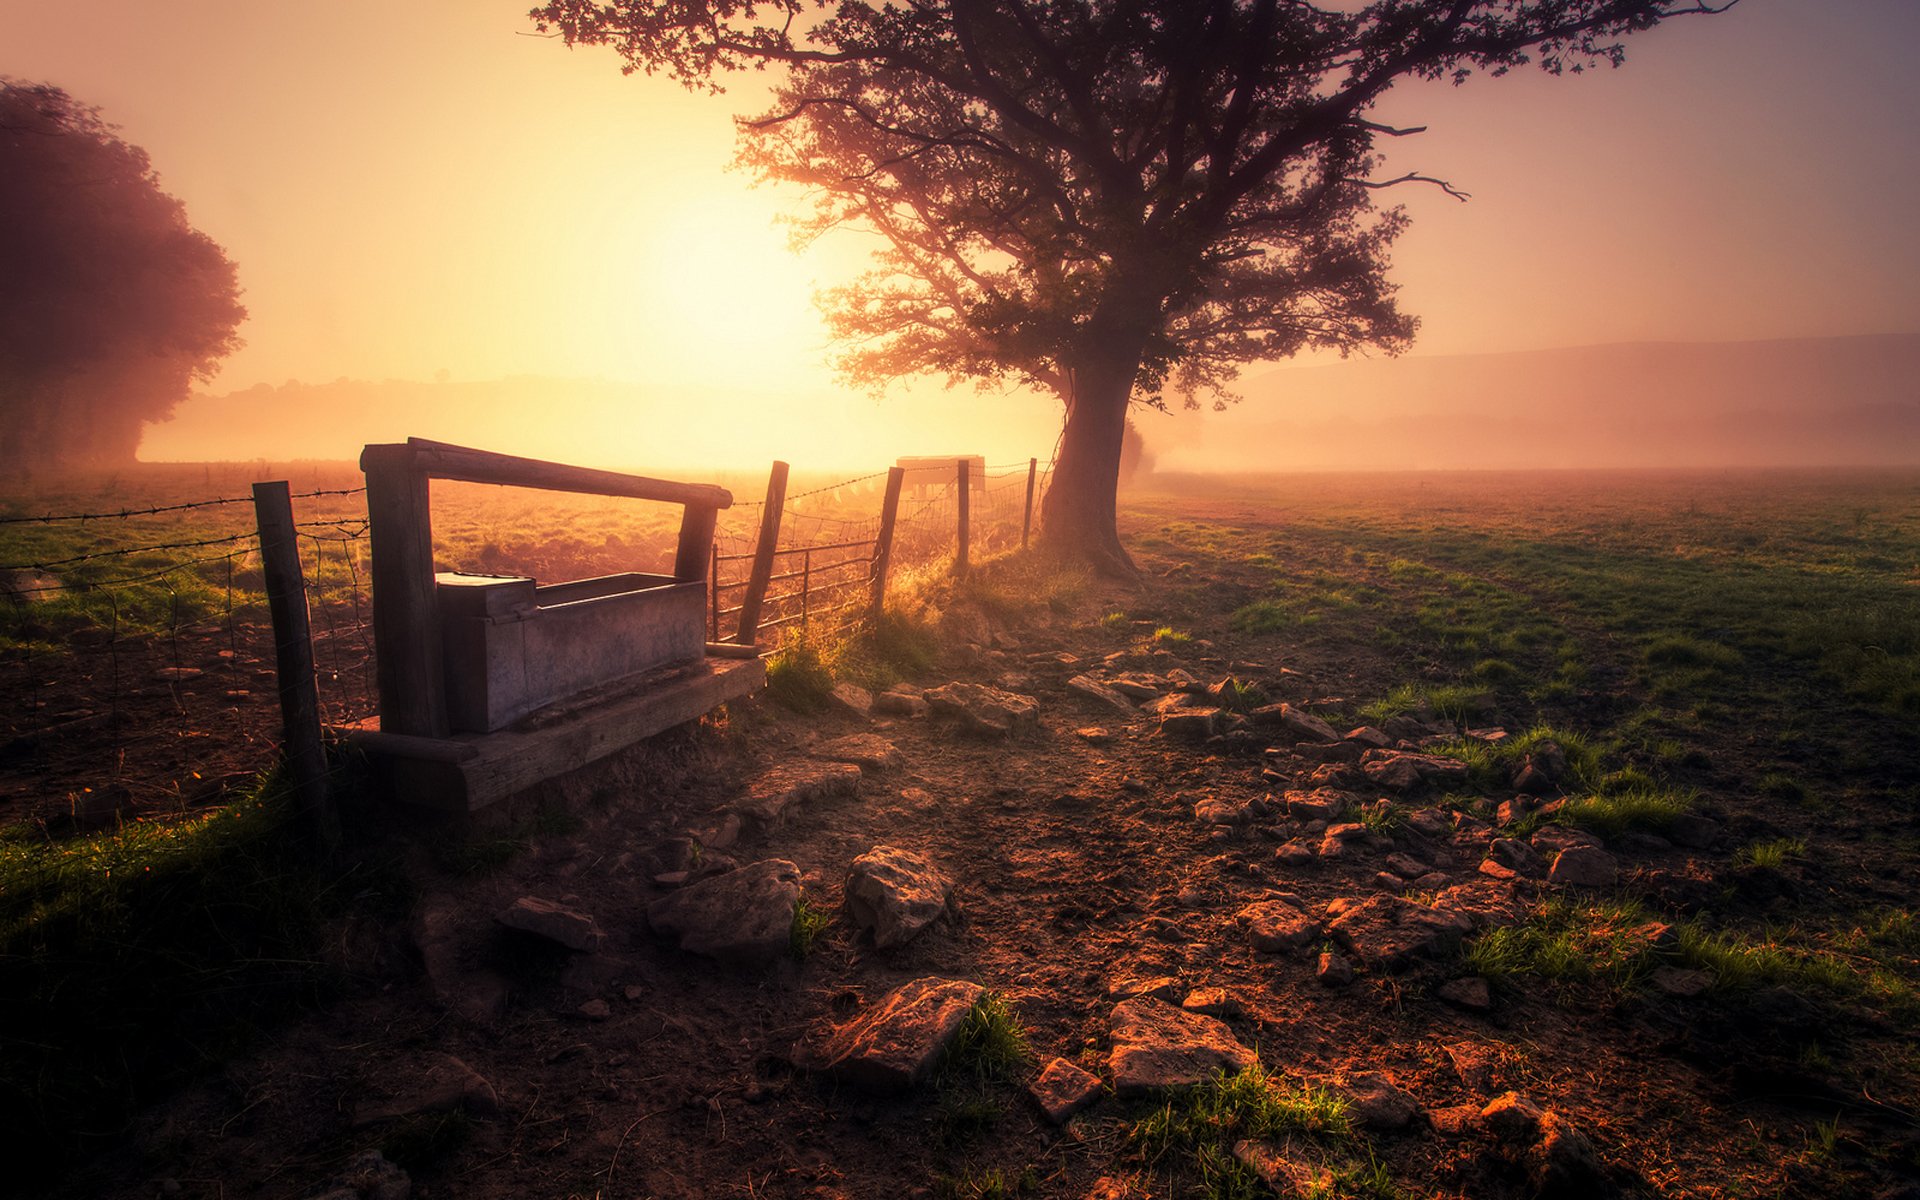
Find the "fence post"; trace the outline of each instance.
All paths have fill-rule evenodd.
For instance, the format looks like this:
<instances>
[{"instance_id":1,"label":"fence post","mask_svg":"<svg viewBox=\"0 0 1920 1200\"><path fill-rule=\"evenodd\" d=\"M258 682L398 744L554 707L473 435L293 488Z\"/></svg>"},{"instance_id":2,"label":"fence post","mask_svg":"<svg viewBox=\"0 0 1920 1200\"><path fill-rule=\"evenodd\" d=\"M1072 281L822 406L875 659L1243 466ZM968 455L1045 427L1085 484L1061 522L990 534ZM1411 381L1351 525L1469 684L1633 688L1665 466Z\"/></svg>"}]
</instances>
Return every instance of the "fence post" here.
<instances>
[{"instance_id":1,"label":"fence post","mask_svg":"<svg viewBox=\"0 0 1920 1200\"><path fill-rule=\"evenodd\" d=\"M262 557L264 581L275 640L278 691L283 721L284 758L292 778L296 807L318 846L329 855L338 848L341 836L339 820L330 796L320 722L307 601L287 481L258 482L252 486Z\"/></svg>"},{"instance_id":2,"label":"fence post","mask_svg":"<svg viewBox=\"0 0 1920 1200\"><path fill-rule=\"evenodd\" d=\"M1037 473L1037 458L1030 458L1023 519L1022 544L1022 551L1028 550L1032 519Z\"/></svg>"},{"instance_id":3,"label":"fence post","mask_svg":"<svg viewBox=\"0 0 1920 1200\"><path fill-rule=\"evenodd\" d=\"M761 609L771 576L783 514L789 467L788 463L775 460L771 467L754 556L739 618L738 631L734 640L741 645L756 645Z\"/></svg>"},{"instance_id":4,"label":"fence post","mask_svg":"<svg viewBox=\"0 0 1920 1200\"><path fill-rule=\"evenodd\" d=\"M801 608L801 624L803 631L810 622L810 597L811 547L803 550L803 559L800 588Z\"/></svg>"},{"instance_id":5,"label":"fence post","mask_svg":"<svg viewBox=\"0 0 1920 1200\"><path fill-rule=\"evenodd\" d=\"M904 468L897 466L889 468L876 544L873 566L871 620L877 626L883 614L886 586L901 490L905 473Z\"/></svg>"},{"instance_id":6,"label":"fence post","mask_svg":"<svg viewBox=\"0 0 1920 1200\"><path fill-rule=\"evenodd\" d=\"M381 728L382 732L445 738L450 732L444 693L443 652L438 614L427 476L415 468L412 445L368 445L360 458L366 476L370 531L372 603Z\"/></svg>"},{"instance_id":7,"label":"fence post","mask_svg":"<svg viewBox=\"0 0 1920 1200\"><path fill-rule=\"evenodd\" d=\"M717 508L709 504L689 503L685 507L677 548L673 575L679 581L703 580L707 573L717 517Z\"/></svg>"},{"instance_id":8,"label":"fence post","mask_svg":"<svg viewBox=\"0 0 1920 1200\"><path fill-rule=\"evenodd\" d=\"M720 594L718 545L717 541L710 549L708 578L710 603L709 632L708 641L719 642Z\"/></svg>"},{"instance_id":9,"label":"fence post","mask_svg":"<svg viewBox=\"0 0 1920 1200\"><path fill-rule=\"evenodd\" d=\"M957 578L965 578L969 570L970 514L970 462L960 457L957 461L957 481L959 491L957 549L955 572Z\"/></svg>"}]
</instances>

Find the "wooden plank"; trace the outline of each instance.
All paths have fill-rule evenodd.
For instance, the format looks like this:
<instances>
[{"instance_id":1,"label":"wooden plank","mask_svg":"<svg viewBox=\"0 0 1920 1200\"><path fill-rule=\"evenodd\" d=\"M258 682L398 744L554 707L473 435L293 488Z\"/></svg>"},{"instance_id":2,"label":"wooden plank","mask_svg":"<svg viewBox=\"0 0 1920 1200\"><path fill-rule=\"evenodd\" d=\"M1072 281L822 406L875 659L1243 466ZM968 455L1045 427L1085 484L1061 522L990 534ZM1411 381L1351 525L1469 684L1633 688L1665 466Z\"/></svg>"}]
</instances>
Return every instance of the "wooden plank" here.
<instances>
[{"instance_id":1,"label":"wooden plank","mask_svg":"<svg viewBox=\"0 0 1920 1200\"><path fill-rule=\"evenodd\" d=\"M876 540L872 585L871 619L877 624L883 615L887 580L901 491L906 472L905 468L897 466L889 469L883 500L879 531Z\"/></svg>"},{"instance_id":2,"label":"wooden plank","mask_svg":"<svg viewBox=\"0 0 1920 1200\"><path fill-rule=\"evenodd\" d=\"M685 509L675 559L674 576L681 581L703 581L707 579L718 509L710 505L689 503Z\"/></svg>"},{"instance_id":3,"label":"wooden plank","mask_svg":"<svg viewBox=\"0 0 1920 1200\"><path fill-rule=\"evenodd\" d=\"M754 556L746 592L742 602L738 628L734 641L743 645L752 645L756 643L761 609L769 583L782 520L789 469L789 463L775 460L771 467Z\"/></svg>"},{"instance_id":4,"label":"wooden plank","mask_svg":"<svg viewBox=\"0 0 1920 1200\"><path fill-rule=\"evenodd\" d=\"M428 478L415 467L413 448L407 445L367 445L360 460L366 476L371 550L372 607L380 714L385 731L430 737L445 736L450 730L445 704L442 649L437 608Z\"/></svg>"},{"instance_id":5,"label":"wooden plank","mask_svg":"<svg viewBox=\"0 0 1920 1200\"><path fill-rule=\"evenodd\" d=\"M275 640L278 689L283 725L283 754L293 781L296 808L322 856L336 852L341 840L339 817L332 800L322 738L309 623L309 610L287 481L253 483L252 489L262 557L264 583Z\"/></svg>"},{"instance_id":6,"label":"wooden plank","mask_svg":"<svg viewBox=\"0 0 1920 1200\"><path fill-rule=\"evenodd\" d=\"M964 579L969 572L970 518L971 501L969 481L971 463L965 458L956 459L957 469L958 499L957 546L955 568L956 577Z\"/></svg>"},{"instance_id":7,"label":"wooden plank","mask_svg":"<svg viewBox=\"0 0 1920 1200\"><path fill-rule=\"evenodd\" d=\"M729 490L713 485L684 483L478 450L424 439L410 438L405 446L413 452L416 468L432 478L570 492L646 499L714 509L731 507L733 499Z\"/></svg>"}]
</instances>

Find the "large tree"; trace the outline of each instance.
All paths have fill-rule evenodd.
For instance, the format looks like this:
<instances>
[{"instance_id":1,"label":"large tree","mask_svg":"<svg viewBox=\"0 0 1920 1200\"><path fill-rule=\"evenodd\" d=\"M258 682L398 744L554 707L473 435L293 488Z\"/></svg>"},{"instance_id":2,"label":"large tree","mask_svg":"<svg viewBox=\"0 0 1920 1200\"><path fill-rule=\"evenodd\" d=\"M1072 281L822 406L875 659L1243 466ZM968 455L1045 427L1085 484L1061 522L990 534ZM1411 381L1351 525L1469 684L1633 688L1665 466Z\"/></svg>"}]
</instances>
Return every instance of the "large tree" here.
<instances>
[{"instance_id":1,"label":"large tree","mask_svg":"<svg viewBox=\"0 0 1920 1200\"><path fill-rule=\"evenodd\" d=\"M163 192L145 151L122 140L97 112L56 87L0 79L0 472L115 464L133 460L143 423L165 418L197 377L203 379L240 344L235 331L245 316L233 266L220 246L190 226L182 203Z\"/></svg>"},{"instance_id":2,"label":"large tree","mask_svg":"<svg viewBox=\"0 0 1920 1200\"><path fill-rule=\"evenodd\" d=\"M1677 15L1720 12L1737 4L1666 0L934 0L552 0L530 15L571 44L611 44L628 70L661 71L699 88L737 70L775 68L773 108L741 122L743 159L771 179L805 184L811 195L810 231L855 225L882 235L876 270L829 296L829 321L847 347L842 362L852 379L873 384L910 372L1034 384L1059 396L1066 414L1058 462L1043 508L1044 541L1118 571L1130 566L1115 529L1115 489L1129 404L1162 405L1227 385L1241 364L1284 358L1308 347L1404 349L1417 324L1395 306L1386 253L1406 217L1372 202L1383 187L1442 180L1379 172L1376 140L1415 132L1372 120L1374 105L1398 81L1501 73L1534 60L1551 73L1622 61L1622 39Z\"/></svg>"}]
</instances>

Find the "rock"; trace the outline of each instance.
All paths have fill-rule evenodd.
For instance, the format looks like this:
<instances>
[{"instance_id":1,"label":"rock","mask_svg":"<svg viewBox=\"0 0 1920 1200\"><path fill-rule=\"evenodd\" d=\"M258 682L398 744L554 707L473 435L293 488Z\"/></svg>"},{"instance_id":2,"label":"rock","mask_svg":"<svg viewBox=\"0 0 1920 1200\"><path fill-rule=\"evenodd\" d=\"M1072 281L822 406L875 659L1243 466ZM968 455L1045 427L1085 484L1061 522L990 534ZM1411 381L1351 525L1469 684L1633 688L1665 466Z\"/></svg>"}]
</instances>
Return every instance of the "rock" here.
<instances>
[{"instance_id":1,"label":"rock","mask_svg":"<svg viewBox=\"0 0 1920 1200\"><path fill-rule=\"evenodd\" d=\"M1110 681L1109 688L1122 696L1138 701L1146 701L1158 698L1165 689L1163 685L1147 677L1133 676L1123 676Z\"/></svg>"},{"instance_id":2,"label":"rock","mask_svg":"<svg viewBox=\"0 0 1920 1200\"><path fill-rule=\"evenodd\" d=\"M586 1020L596 1022L602 1022L611 1018L611 1008L606 1000L596 997L585 1002L578 1006L576 1010L577 1015Z\"/></svg>"},{"instance_id":3,"label":"rock","mask_svg":"<svg viewBox=\"0 0 1920 1200\"><path fill-rule=\"evenodd\" d=\"M844 890L846 906L855 926L872 932L875 947L884 950L905 944L951 909L952 884L924 854L881 845L854 859Z\"/></svg>"},{"instance_id":4,"label":"rock","mask_svg":"<svg viewBox=\"0 0 1920 1200\"><path fill-rule=\"evenodd\" d=\"M1232 1148L1236 1160L1256 1177L1274 1195L1282 1197L1302 1197L1332 1195L1335 1180L1329 1168L1291 1156L1291 1143L1284 1147L1262 1141L1240 1140Z\"/></svg>"},{"instance_id":5,"label":"rock","mask_svg":"<svg viewBox=\"0 0 1920 1200\"><path fill-rule=\"evenodd\" d=\"M1334 743L1297 743L1285 751L1305 761L1315 763L1357 764L1366 748L1357 743L1343 741Z\"/></svg>"},{"instance_id":6,"label":"rock","mask_svg":"<svg viewBox=\"0 0 1920 1200\"><path fill-rule=\"evenodd\" d=\"M1650 981L1655 989L1666 995L1682 998L1691 998L1704 994L1712 985L1714 979L1708 971L1662 966L1651 971Z\"/></svg>"},{"instance_id":7,"label":"rock","mask_svg":"<svg viewBox=\"0 0 1920 1200\"><path fill-rule=\"evenodd\" d=\"M409 933L420 956L425 976L436 1000L465 1019L486 1026L498 1021L505 1014L508 989L505 980L490 972L466 969L461 959L460 946L461 917L454 901L446 894L428 894L417 907Z\"/></svg>"},{"instance_id":8,"label":"rock","mask_svg":"<svg viewBox=\"0 0 1920 1200\"><path fill-rule=\"evenodd\" d=\"M930 706L917 689L910 691L902 691L897 686L874 697L872 711L877 714L913 718L925 717L930 712Z\"/></svg>"},{"instance_id":9,"label":"rock","mask_svg":"<svg viewBox=\"0 0 1920 1200\"><path fill-rule=\"evenodd\" d=\"M1463 1041L1445 1045L1443 1049L1464 1086L1474 1092L1486 1092L1491 1087L1493 1075L1499 1063L1499 1057L1494 1048L1483 1043ZM1477 1120L1479 1109L1477 1105L1475 1111Z\"/></svg>"},{"instance_id":10,"label":"rock","mask_svg":"<svg viewBox=\"0 0 1920 1200\"><path fill-rule=\"evenodd\" d=\"M1225 797L1207 796L1194 803L1195 822L1210 825L1243 825L1253 820L1257 814L1253 803L1246 800L1237 800Z\"/></svg>"},{"instance_id":11,"label":"rock","mask_svg":"<svg viewBox=\"0 0 1920 1200\"><path fill-rule=\"evenodd\" d=\"M1343 737L1346 742L1355 743L1366 748L1388 749L1394 744L1394 740L1381 730L1372 726L1361 726L1350 731Z\"/></svg>"},{"instance_id":12,"label":"rock","mask_svg":"<svg viewBox=\"0 0 1920 1200\"><path fill-rule=\"evenodd\" d=\"M1337 1089L1347 1099L1353 1119L1364 1128L1383 1131L1403 1129L1410 1124L1418 1111L1418 1105L1411 1095L1399 1087L1384 1073L1366 1072L1349 1076Z\"/></svg>"},{"instance_id":13,"label":"rock","mask_svg":"<svg viewBox=\"0 0 1920 1200\"><path fill-rule=\"evenodd\" d=\"M501 925L551 942L573 951L590 953L597 950L604 944L605 936L592 917L561 904L534 896L525 896L518 899L505 911L497 915L496 920Z\"/></svg>"},{"instance_id":14,"label":"rock","mask_svg":"<svg viewBox=\"0 0 1920 1200\"><path fill-rule=\"evenodd\" d=\"M1213 735L1220 710L1209 707L1187 707L1162 714L1159 732L1173 741L1200 742Z\"/></svg>"},{"instance_id":15,"label":"rock","mask_svg":"<svg viewBox=\"0 0 1920 1200\"><path fill-rule=\"evenodd\" d=\"M1451 979L1443 984L1436 991L1437 996L1444 1001L1464 1010L1480 1013L1488 1012L1492 1006L1491 990L1487 980L1477 976Z\"/></svg>"},{"instance_id":16,"label":"rock","mask_svg":"<svg viewBox=\"0 0 1920 1200\"><path fill-rule=\"evenodd\" d=\"M1173 1002L1186 991L1177 976L1123 976L1110 981L1106 993L1110 998L1129 999L1148 997Z\"/></svg>"},{"instance_id":17,"label":"rock","mask_svg":"<svg viewBox=\"0 0 1920 1200\"><path fill-rule=\"evenodd\" d=\"M1719 823L1709 818L1691 813L1683 813L1673 819L1666 832L1674 844L1691 849L1707 850L1712 848L1720 841L1721 827Z\"/></svg>"},{"instance_id":18,"label":"rock","mask_svg":"<svg viewBox=\"0 0 1920 1200\"><path fill-rule=\"evenodd\" d=\"M925 692L924 697L934 713L957 718L968 731L993 736L1006 736L1021 730L1038 728L1039 704L1032 697L970 682L958 681Z\"/></svg>"},{"instance_id":19,"label":"rock","mask_svg":"<svg viewBox=\"0 0 1920 1200\"><path fill-rule=\"evenodd\" d=\"M1066 682L1067 688L1100 704L1120 712L1130 714L1135 710L1132 701L1118 691L1086 675L1075 675Z\"/></svg>"},{"instance_id":20,"label":"rock","mask_svg":"<svg viewBox=\"0 0 1920 1200\"><path fill-rule=\"evenodd\" d=\"M1238 1015L1242 1010L1238 1002L1232 999L1224 989L1215 987L1193 989L1181 1003L1183 1010L1218 1017Z\"/></svg>"},{"instance_id":21,"label":"rock","mask_svg":"<svg viewBox=\"0 0 1920 1200\"><path fill-rule=\"evenodd\" d=\"M845 711L864 719L871 715L874 704L874 698L871 692L852 683L843 682L834 685L830 693L832 700Z\"/></svg>"},{"instance_id":22,"label":"rock","mask_svg":"<svg viewBox=\"0 0 1920 1200\"><path fill-rule=\"evenodd\" d=\"M1309 775L1307 781L1314 789L1345 789L1366 786L1366 778L1356 765L1339 763L1321 763Z\"/></svg>"},{"instance_id":23,"label":"rock","mask_svg":"<svg viewBox=\"0 0 1920 1200\"><path fill-rule=\"evenodd\" d=\"M1560 851L1580 847L1599 847L1603 844L1599 839L1583 831L1560 825L1547 825L1535 832L1529 839L1530 845L1543 855L1550 856Z\"/></svg>"},{"instance_id":24,"label":"rock","mask_svg":"<svg viewBox=\"0 0 1920 1200\"><path fill-rule=\"evenodd\" d=\"M1291 867L1302 867L1312 865L1317 859L1312 849L1298 843L1290 843L1277 847L1274 854L1275 859L1278 863Z\"/></svg>"},{"instance_id":25,"label":"rock","mask_svg":"<svg viewBox=\"0 0 1920 1200\"><path fill-rule=\"evenodd\" d=\"M1366 778L1382 787L1404 791L1428 784L1447 786L1464 784L1467 777L1466 764L1453 759L1407 751L1375 749L1366 752L1361 759L1360 768Z\"/></svg>"},{"instance_id":26,"label":"rock","mask_svg":"<svg viewBox=\"0 0 1920 1200\"><path fill-rule=\"evenodd\" d=\"M1618 880L1618 864L1611 854L1596 847L1577 847L1562 850L1555 858L1548 877L1550 882L1563 885L1602 888L1613 887Z\"/></svg>"},{"instance_id":27,"label":"rock","mask_svg":"<svg viewBox=\"0 0 1920 1200\"><path fill-rule=\"evenodd\" d=\"M1500 802L1495 810L1494 824L1505 827L1521 821L1533 812L1537 806L1537 800L1526 796L1517 796Z\"/></svg>"},{"instance_id":28,"label":"rock","mask_svg":"<svg viewBox=\"0 0 1920 1200\"><path fill-rule=\"evenodd\" d=\"M1428 808L1415 810L1407 815L1408 827L1427 837L1446 837L1452 832L1452 823L1447 813L1437 809Z\"/></svg>"},{"instance_id":29,"label":"rock","mask_svg":"<svg viewBox=\"0 0 1920 1200\"><path fill-rule=\"evenodd\" d=\"M1392 895L1376 895L1343 911L1327 927L1335 939L1364 962L1394 969L1416 956L1435 957L1452 951L1473 925L1461 914L1423 905Z\"/></svg>"},{"instance_id":30,"label":"rock","mask_svg":"<svg viewBox=\"0 0 1920 1200\"><path fill-rule=\"evenodd\" d=\"M336 1195L356 1200L408 1200L412 1195L411 1179L405 1170L386 1159L379 1150L370 1150L354 1158L330 1183L338 1190L325 1193L319 1200L329 1200Z\"/></svg>"},{"instance_id":31,"label":"rock","mask_svg":"<svg viewBox=\"0 0 1920 1200\"><path fill-rule=\"evenodd\" d=\"M1500 838L1492 841L1488 847L1488 858L1518 875L1533 878L1544 876L1547 872L1547 865L1538 853L1527 843L1514 838Z\"/></svg>"},{"instance_id":32,"label":"rock","mask_svg":"<svg viewBox=\"0 0 1920 1200\"><path fill-rule=\"evenodd\" d=\"M1429 1122L1436 1132L1447 1137L1461 1137L1473 1132L1478 1126L1480 1107L1477 1103L1429 1109L1427 1114Z\"/></svg>"},{"instance_id":33,"label":"rock","mask_svg":"<svg viewBox=\"0 0 1920 1200\"><path fill-rule=\"evenodd\" d=\"M1100 1096L1103 1086L1099 1077L1081 1069L1064 1058L1054 1058L1028 1088L1029 1093L1050 1121L1056 1125L1064 1125L1070 1118L1090 1105Z\"/></svg>"},{"instance_id":34,"label":"rock","mask_svg":"<svg viewBox=\"0 0 1920 1200\"><path fill-rule=\"evenodd\" d=\"M1074 729L1074 735L1091 745L1100 746L1111 744L1115 739L1114 735L1108 730L1102 727L1090 726Z\"/></svg>"},{"instance_id":35,"label":"rock","mask_svg":"<svg viewBox=\"0 0 1920 1200\"><path fill-rule=\"evenodd\" d=\"M903 764L904 758L895 745L880 735L871 733L857 733L829 741L813 748L811 753L813 757L831 762L852 764L867 770L882 770L895 768Z\"/></svg>"},{"instance_id":36,"label":"rock","mask_svg":"<svg viewBox=\"0 0 1920 1200\"><path fill-rule=\"evenodd\" d=\"M855 795L862 777L860 768L850 763L827 763L797 762L777 765L754 781L745 797L735 805L736 813L764 832L778 826L789 808L830 798Z\"/></svg>"},{"instance_id":37,"label":"rock","mask_svg":"<svg viewBox=\"0 0 1920 1200\"><path fill-rule=\"evenodd\" d=\"M1420 878L1429 872L1428 864L1405 853L1394 853L1388 855L1385 861L1387 868L1400 878L1410 880Z\"/></svg>"},{"instance_id":38,"label":"rock","mask_svg":"<svg viewBox=\"0 0 1920 1200\"><path fill-rule=\"evenodd\" d=\"M1306 947L1322 936L1319 924L1293 905L1282 900L1271 899L1250 903L1236 914L1236 921L1247 929L1249 941L1255 950L1268 953L1282 953Z\"/></svg>"},{"instance_id":39,"label":"rock","mask_svg":"<svg viewBox=\"0 0 1920 1200\"><path fill-rule=\"evenodd\" d=\"M1515 1145L1530 1144L1539 1136L1543 1110L1529 1099L1516 1092L1507 1092L1488 1103L1480 1112L1480 1124L1499 1141Z\"/></svg>"},{"instance_id":40,"label":"rock","mask_svg":"<svg viewBox=\"0 0 1920 1200\"><path fill-rule=\"evenodd\" d=\"M1552 796L1558 789L1553 778L1541 771L1530 761L1525 761L1512 773L1511 784L1516 791L1532 796Z\"/></svg>"},{"instance_id":41,"label":"rock","mask_svg":"<svg viewBox=\"0 0 1920 1200\"><path fill-rule=\"evenodd\" d=\"M1331 987L1343 987L1352 983L1355 976L1352 965L1343 955L1330 951L1324 951L1319 956L1316 968L1316 977L1321 984Z\"/></svg>"},{"instance_id":42,"label":"rock","mask_svg":"<svg viewBox=\"0 0 1920 1200\"><path fill-rule=\"evenodd\" d=\"M1287 703L1280 703L1256 708L1249 715L1257 728L1278 730L1301 742L1331 743L1341 741L1340 735L1326 722Z\"/></svg>"},{"instance_id":43,"label":"rock","mask_svg":"<svg viewBox=\"0 0 1920 1200\"><path fill-rule=\"evenodd\" d=\"M1218 1069L1232 1074L1255 1063L1255 1055L1236 1040L1228 1026L1213 1017L1184 1011L1158 999L1138 998L1118 1003L1110 1016L1110 1027L1114 1043L1109 1060L1116 1093L1125 1098L1202 1082Z\"/></svg>"},{"instance_id":44,"label":"rock","mask_svg":"<svg viewBox=\"0 0 1920 1200\"><path fill-rule=\"evenodd\" d=\"M354 1105L354 1125L363 1126L425 1114L446 1112L460 1107L477 1115L494 1115L500 1110L499 1096L493 1085L461 1059L444 1053L433 1053L396 1075L402 1089L396 1096Z\"/></svg>"},{"instance_id":45,"label":"rock","mask_svg":"<svg viewBox=\"0 0 1920 1200\"><path fill-rule=\"evenodd\" d=\"M1529 1180L1543 1197L1594 1197L1611 1195L1615 1192L1596 1149L1588 1138L1557 1112L1549 1111L1542 1116L1540 1137L1522 1158Z\"/></svg>"},{"instance_id":46,"label":"rock","mask_svg":"<svg viewBox=\"0 0 1920 1200\"><path fill-rule=\"evenodd\" d=\"M1330 820L1346 810L1350 806L1351 797L1345 793L1328 789L1318 789L1311 791L1286 791L1283 797L1286 812L1289 817L1301 820Z\"/></svg>"},{"instance_id":47,"label":"rock","mask_svg":"<svg viewBox=\"0 0 1920 1200\"><path fill-rule=\"evenodd\" d=\"M804 1069L827 1072L863 1088L884 1092L904 1091L923 1081L950 1043L958 1035L975 1004L987 993L979 984L927 976L901 986L856 1020L796 1049L793 1061Z\"/></svg>"},{"instance_id":48,"label":"rock","mask_svg":"<svg viewBox=\"0 0 1920 1200\"><path fill-rule=\"evenodd\" d=\"M675 941L685 951L729 963L764 966L790 951L793 916L802 888L799 869L787 860L764 860L691 885L647 906L647 924L656 932Z\"/></svg>"}]
</instances>

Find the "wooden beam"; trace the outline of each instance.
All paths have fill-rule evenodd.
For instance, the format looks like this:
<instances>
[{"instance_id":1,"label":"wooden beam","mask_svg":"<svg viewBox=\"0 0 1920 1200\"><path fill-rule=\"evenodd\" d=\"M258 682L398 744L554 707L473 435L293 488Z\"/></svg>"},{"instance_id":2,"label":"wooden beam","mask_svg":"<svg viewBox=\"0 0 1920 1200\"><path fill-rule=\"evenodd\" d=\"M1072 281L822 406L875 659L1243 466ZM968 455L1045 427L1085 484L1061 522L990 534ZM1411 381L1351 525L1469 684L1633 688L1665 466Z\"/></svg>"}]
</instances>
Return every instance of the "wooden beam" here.
<instances>
[{"instance_id":1,"label":"wooden beam","mask_svg":"<svg viewBox=\"0 0 1920 1200\"><path fill-rule=\"evenodd\" d=\"M380 712L385 732L439 738L450 732L444 693L443 652L437 609L428 477L415 466L415 450L407 444L367 445L360 461L366 476L371 550L372 610Z\"/></svg>"},{"instance_id":2,"label":"wooden beam","mask_svg":"<svg viewBox=\"0 0 1920 1200\"><path fill-rule=\"evenodd\" d=\"M412 452L415 468L431 478L643 499L716 509L732 507L733 497L727 489L713 485L683 483L490 452L412 437L404 446Z\"/></svg>"},{"instance_id":3,"label":"wooden beam","mask_svg":"<svg viewBox=\"0 0 1920 1200\"><path fill-rule=\"evenodd\" d=\"M331 795L321 731L309 622L309 610L287 481L253 483L252 489L261 546L263 577L275 639L278 688L283 724L283 754L292 779L296 806L321 856L331 855L340 845L341 828Z\"/></svg>"},{"instance_id":4,"label":"wooden beam","mask_svg":"<svg viewBox=\"0 0 1920 1200\"><path fill-rule=\"evenodd\" d=\"M684 511L675 560L674 577L681 581L705 581L708 577L717 511L713 506L689 503Z\"/></svg>"}]
</instances>

